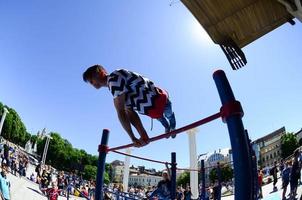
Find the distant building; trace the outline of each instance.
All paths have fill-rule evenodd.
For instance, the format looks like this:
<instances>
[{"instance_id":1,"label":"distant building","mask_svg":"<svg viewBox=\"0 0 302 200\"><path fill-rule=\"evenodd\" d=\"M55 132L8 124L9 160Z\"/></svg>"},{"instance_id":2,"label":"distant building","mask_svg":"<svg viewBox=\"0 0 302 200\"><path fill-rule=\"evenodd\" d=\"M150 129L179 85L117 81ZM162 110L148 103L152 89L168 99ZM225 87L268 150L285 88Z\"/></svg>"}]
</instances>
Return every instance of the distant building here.
<instances>
[{"instance_id":1,"label":"distant building","mask_svg":"<svg viewBox=\"0 0 302 200\"><path fill-rule=\"evenodd\" d=\"M158 172L154 169L146 169L145 166L141 166L135 167L133 165L129 167L129 178L128 182L129 186L148 186L148 185L152 186L158 183L158 180L161 180L161 172L158 171ZM123 181L124 166L124 162L117 160L116 160L111 163L112 169L112 182L117 183L122 183Z\"/></svg>"},{"instance_id":2,"label":"distant building","mask_svg":"<svg viewBox=\"0 0 302 200\"><path fill-rule=\"evenodd\" d=\"M262 167L260 168L268 167L272 166L275 161L280 161L281 159L281 138L286 132L285 127L283 127L265 136L258 139L251 143L256 154L257 159L257 163Z\"/></svg>"},{"instance_id":3,"label":"distant building","mask_svg":"<svg viewBox=\"0 0 302 200\"><path fill-rule=\"evenodd\" d=\"M124 162L117 160L116 160L111 163L112 169L112 181L115 183L122 183L123 181L124 164Z\"/></svg>"},{"instance_id":4,"label":"distant building","mask_svg":"<svg viewBox=\"0 0 302 200\"><path fill-rule=\"evenodd\" d=\"M296 138L299 144L299 146L302 146L302 128L296 133L295 134Z\"/></svg>"},{"instance_id":5,"label":"distant building","mask_svg":"<svg viewBox=\"0 0 302 200\"><path fill-rule=\"evenodd\" d=\"M157 186L158 182L162 180L162 178L161 176L157 176L144 174L130 174L129 177L129 186L135 186L133 187L142 186Z\"/></svg>"},{"instance_id":6,"label":"distant building","mask_svg":"<svg viewBox=\"0 0 302 200\"><path fill-rule=\"evenodd\" d=\"M212 169L216 167L218 162L219 162L220 165L227 164L229 164L231 168L233 168L233 164L232 151L230 148L223 148L225 149L220 149L217 151L212 152L205 155L204 154L205 160L205 178L206 184L207 186L210 182L209 175ZM199 169L200 167L200 161L199 163Z\"/></svg>"}]
</instances>

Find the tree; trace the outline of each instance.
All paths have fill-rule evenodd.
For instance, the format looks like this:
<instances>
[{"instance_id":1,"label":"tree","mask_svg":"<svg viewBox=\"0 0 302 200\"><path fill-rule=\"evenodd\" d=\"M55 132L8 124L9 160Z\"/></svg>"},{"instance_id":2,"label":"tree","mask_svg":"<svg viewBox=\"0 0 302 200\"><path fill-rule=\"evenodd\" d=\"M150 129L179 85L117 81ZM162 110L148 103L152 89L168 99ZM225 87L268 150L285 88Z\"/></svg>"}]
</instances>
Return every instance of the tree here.
<instances>
[{"instance_id":1,"label":"tree","mask_svg":"<svg viewBox=\"0 0 302 200\"><path fill-rule=\"evenodd\" d=\"M228 181L233 178L233 169L228 165L227 165L221 168L221 181L223 182ZM210 172L209 174L209 178L211 182L216 182L214 181L219 179L218 178L217 168L213 168Z\"/></svg>"},{"instance_id":2,"label":"tree","mask_svg":"<svg viewBox=\"0 0 302 200\"><path fill-rule=\"evenodd\" d=\"M95 166L89 165L87 165L84 167L83 178L87 180L94 179L96 178L97 172L97 167Z\"/></svg>"},{"instance_id":3,"label":"tree","mask_svg":"<svg viewBox=\"0 0 302 200\"><path fill-rule=\"evenodd\" d=\"M283 135L282 134L281 141L281 157L284 159L293 154L294 150L298 148L299 146L298 142L294 134L292 133L287 133Z\"/></svg>"},{"instance_id":4,"label":"tree","mask_svg":"<svg viewBox=\"0 0 302 200\"><path fill-rule=\"evenodd\" d=\"M190 173L186 171L187 172L182 173L178 178L177 181L177 185L179 186L183 185L181 186L187 186L185 185L189 184L190 180Z\"/></svg>"}]
</instances>

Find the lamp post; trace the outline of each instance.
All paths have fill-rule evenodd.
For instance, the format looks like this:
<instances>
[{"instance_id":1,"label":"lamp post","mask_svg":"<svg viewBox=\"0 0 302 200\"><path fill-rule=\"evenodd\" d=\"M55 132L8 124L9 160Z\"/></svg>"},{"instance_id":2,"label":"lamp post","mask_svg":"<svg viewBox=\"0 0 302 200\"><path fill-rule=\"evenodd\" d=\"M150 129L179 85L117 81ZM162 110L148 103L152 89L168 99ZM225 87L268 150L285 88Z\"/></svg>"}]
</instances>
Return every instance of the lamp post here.
<instances>
[{"instance_id":1,"label":"lamp post","mask_svg":"<svg viewBox=\"0 0 302 200\"><path fill-rule=\"evenodd\" d=\"M5 107L4 108L4 109L1 120L0 125L0 137L1 135L2 130L4 122L4 121L6 117L7 113L9 113L8 109Z\"/></svg>"},{"instance_id":2,"label":"lamp post","mask_svg":"<svg viewBox=\"0 0 302 200\"><path fill-rule=\"evenodd\" d=\"M45 165L45 162L47 154L49 143L50 139L51 139L53 138L49 135L45 135L46 139L46 143L45 144L42 158L41 163L42 161L42 165Z\"/></svg>"}]
</instances>

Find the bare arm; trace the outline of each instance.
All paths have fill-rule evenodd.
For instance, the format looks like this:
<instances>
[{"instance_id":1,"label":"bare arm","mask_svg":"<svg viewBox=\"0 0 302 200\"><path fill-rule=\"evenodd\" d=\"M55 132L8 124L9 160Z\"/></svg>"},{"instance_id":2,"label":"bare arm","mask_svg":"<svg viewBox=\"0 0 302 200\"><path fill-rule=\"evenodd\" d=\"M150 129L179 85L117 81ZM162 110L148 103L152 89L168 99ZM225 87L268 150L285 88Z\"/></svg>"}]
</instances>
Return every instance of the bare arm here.
<instances>
[{"instance_id":1,"label":"bare arm","mask_svg":"<svg viewBox=\"0 0 302 200\"><path fill-rule=\"evenodd\" d=\"M171 180L171 173L170 169L167 162L166 164L165 162L165 164L167 171L168 175L168 179Z\"/></svg>"},{"instance_id":2,"label":"bare arm","mask_svg":"<svg viewBox=\"0 0 302 200\"><path fill-rule=\"evenodd\" d=\"M125 130L128 134L132 140L134 140L136 139L131 127L130 119L128 117L125 108L125 94L122 94L114 99L114 105L116 109L120 122Z\"/></svg>"},{"instance_id":3,"label":"bare arm","mask_svg":"<svg viewBox=\"0 0 302 200\"><path fill-rule=\"evenodd\" d=\"M137 113L134 111L130 109L127 109L127 116L129 117L130 121L131 124L135 127L139 134L142 138L148 138L148 136L139 117Z\"/></svg>"}]
</instances>

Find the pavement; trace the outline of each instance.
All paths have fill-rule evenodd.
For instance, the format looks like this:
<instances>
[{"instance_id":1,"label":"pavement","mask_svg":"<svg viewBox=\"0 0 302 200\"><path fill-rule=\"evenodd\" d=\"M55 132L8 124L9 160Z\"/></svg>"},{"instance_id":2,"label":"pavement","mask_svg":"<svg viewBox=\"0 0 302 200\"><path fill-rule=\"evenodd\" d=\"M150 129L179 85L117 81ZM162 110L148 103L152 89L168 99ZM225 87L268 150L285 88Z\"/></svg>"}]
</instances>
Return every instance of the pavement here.
<instances>
[{"instance_id":1,"label":"pavement","mask_svg":"<svg viewBox=\"0 0 302 200\"><path fill-rule=\"evenodd\" d=\"M39 188L39 185L31 181L24 177L18 177L11 174L7 174L7 176L11 184L11 200L47 200L47 197L42 194ZM70 196L69 200L82 200L85 198L74 197L76 196ZM32 174L30 173L34 171L34 168L30 168L27 172L27 176L29 176ZM61 196L57 199L60 200L64 200L68 199L65 197L61 197Z\"/></svg>"},{"instance_id":2,"label":"pavement","mask_svg":"<svg viewBox=\"0 0 302 200\"><path fill-rule=\"evenodd\" d=\"M281 189L282 185L282 180L280 179L278 179L278 181L276 185L278 190L277 191L273 191L273 183L268 184L262 187L263 197L263 199L261 200L282 200L282 194L283 190ZM295 197L299 199L302 194L302 185L299 185L297 190L297 194L299 194ZM234 200L234 195L232 195L230 196L220 198L223 200ZM288 185L287 190L286 196L288 200L289 200L288 196L290 189L290 185Z\"/></svg>"}]
</instances>

